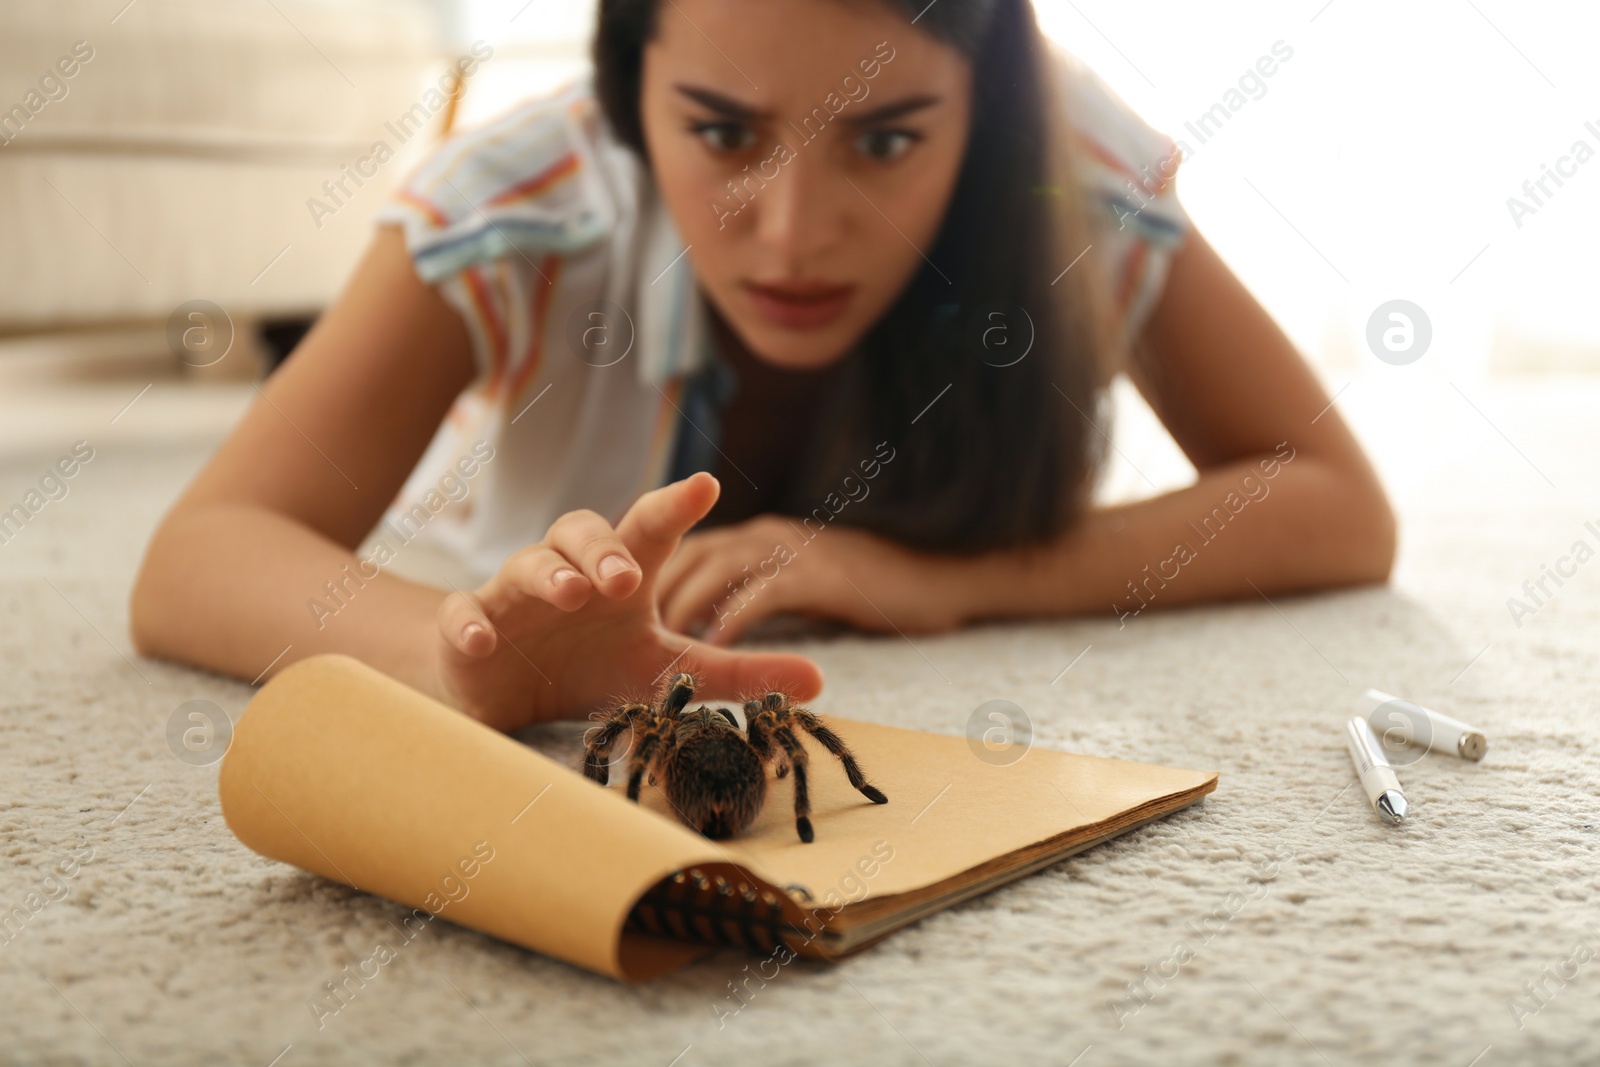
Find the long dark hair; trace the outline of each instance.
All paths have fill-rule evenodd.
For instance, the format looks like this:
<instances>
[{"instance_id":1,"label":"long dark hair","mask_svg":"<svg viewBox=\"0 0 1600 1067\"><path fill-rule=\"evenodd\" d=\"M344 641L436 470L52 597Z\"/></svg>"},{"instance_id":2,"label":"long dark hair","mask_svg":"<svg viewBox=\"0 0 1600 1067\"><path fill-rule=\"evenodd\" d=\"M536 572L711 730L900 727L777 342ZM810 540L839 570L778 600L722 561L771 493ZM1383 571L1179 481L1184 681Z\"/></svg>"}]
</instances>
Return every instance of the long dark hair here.
<instances>
[{"instance_id":1,"label":"long dark hair","mask_svg":"<svg viewBox=\"0 0 1600 1067\"><path fill-rule=\"evenodd\" d=\"M895 302L850 353L783 503L784 513L861 527L925 550L964 553L1047 542L1064 531L1082 512L1103 454L1102 394L1114 362L1102 280L1090 262L1065 270L1090 244L1072 165L1074 151L1059 99L1063 94L1029 0L874 0L918 18L916 27L961 52L972 63L973 107L967 149L941 229L924 262ZM593 52L596 94L614 134L648 163L640 118L641 52L654 33L658 0L601 0Z\"/></svg>"}]
</instances>

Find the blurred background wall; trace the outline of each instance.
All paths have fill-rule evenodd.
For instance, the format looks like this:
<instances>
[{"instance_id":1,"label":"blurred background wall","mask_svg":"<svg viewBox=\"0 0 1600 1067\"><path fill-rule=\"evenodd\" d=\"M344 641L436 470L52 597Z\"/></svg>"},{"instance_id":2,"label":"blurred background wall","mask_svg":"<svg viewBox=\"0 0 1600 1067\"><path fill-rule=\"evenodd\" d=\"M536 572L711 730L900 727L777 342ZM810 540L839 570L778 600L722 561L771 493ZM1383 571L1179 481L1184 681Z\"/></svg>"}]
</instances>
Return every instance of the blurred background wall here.
<instances>
[{"instance_id":1,"label":"blurred background wall","mask_svg":"<svg viewBox=\"0 0 1600 1067\"><path fill-rule=\"evenodd\" d=\"M367 239L371 215L383 192L437 135L443 116L419 102L440 67L441 50L435 13L420 3L390 0L56 0L48 4L8 0L0 5L0 269L0 330L9 334L123 326L103 335L108 346L140 347L140 323L162 323L183 302L202 297L252 320L315 313L336 292Z\"/></svg>"}]
</instances>

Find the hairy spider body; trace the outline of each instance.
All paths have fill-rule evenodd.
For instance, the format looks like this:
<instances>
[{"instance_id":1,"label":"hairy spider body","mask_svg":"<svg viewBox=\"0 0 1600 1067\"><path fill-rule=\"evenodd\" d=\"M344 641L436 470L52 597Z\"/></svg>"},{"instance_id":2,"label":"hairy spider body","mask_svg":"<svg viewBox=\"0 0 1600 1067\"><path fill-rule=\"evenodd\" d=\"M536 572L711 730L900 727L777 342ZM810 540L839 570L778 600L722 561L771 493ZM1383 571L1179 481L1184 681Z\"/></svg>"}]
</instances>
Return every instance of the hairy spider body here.
<instances>
[{"instance_id":1,"label":"hairy spider body","mask_svg":"<svg viewBox=\"0 0 1600 1067\"><path fill-rule=\"evenodd\" d=\"M766 774L761 761L739 730L711 711L703 709L687 713L679 721L675 750L668 758L671 764L661 778L665 795L689 825L698 829L708 838L725 840L741 832L757 818L766 800ZM693 721L704 715L704 727Z\"/></svg>"},{"instance_id":2,"label":"hairy spider body","mask_svg":"<svg viewBox=\"0 0 1600 1067\"><path fill-rule=\"evenodd\" d=\"M774 692L744 702L747 730L741 730L733 713L726 708L686 710L696 688L693 676L683 672L672 677L655 705L632 702L619 705L585 741L584 775L604 786L609 780L609 754L625 729L632 728L634 736L628 764L627 797L637 803L641 784L660 782L665 795L686 824L712 839L725 839L743 832L757 818L766 800L766 766L774 764L779 778L794 770L796 827L802 842L814 840L808 784L809 759L795 732L796 727L812 735L841 762L852 785L875 803L887 803L886 795L869 784L843 740L809 711L792 705L785 694Z\"/></svg>"}]
</instances>

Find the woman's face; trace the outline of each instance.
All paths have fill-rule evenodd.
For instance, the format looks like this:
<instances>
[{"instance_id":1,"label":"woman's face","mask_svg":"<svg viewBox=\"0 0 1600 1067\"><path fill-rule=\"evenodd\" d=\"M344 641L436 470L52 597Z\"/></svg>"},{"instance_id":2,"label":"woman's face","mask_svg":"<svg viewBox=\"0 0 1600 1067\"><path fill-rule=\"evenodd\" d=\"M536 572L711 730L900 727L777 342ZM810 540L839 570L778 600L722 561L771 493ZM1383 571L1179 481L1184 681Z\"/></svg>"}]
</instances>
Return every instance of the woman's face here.
<instances>
[{"instance_id":1,"label":"woman's face","mask_svg":"<svg viewBox=\"0 0 1600 1067\"><path fill-rule=\"evenodd\" d=\"M772 365L795 369L823 367L841 358L889 307L924 260L940 227L961 164L970 117L970 63L884 4L820 0L670 0L658 8L657 35L643 51L641 118L654 178L684 242L700 286L750 350Z\"/></svg>"}]
</instances>

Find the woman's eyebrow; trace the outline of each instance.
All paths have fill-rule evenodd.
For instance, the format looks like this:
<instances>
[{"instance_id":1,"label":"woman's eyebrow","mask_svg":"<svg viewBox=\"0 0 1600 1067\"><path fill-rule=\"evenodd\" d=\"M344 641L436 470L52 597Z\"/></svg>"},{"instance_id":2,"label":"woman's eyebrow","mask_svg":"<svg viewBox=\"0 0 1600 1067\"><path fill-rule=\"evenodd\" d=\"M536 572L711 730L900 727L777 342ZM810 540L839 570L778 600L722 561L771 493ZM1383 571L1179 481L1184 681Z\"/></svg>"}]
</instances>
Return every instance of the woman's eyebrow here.
<instances>
[{"instance_id":1,"label":"woman's eyebrow","mask_svg":"<svg viewBox=\"0 0 1600 1067\"><path fill-rule=\"evenodd\" d=\"M886 104L867 112L843 116L845 122L856 125L867 125L902 117L907 114L933 106L941 102L941 98L934 94L921 94Z\"/></svg>"},{"instance_id":2,"label":"woman's eyebrow","mask_svg":"<svg viewBox=\"0 0 1600 1067\"><path fill-rule=\"evenodd\" d=\"M706 88L678 83L674 87L681 93L711 110L735 120L749 122L768 120L773 117L771 113L752 108L724 95ZM889 120L938 104L942 98L933 94L920 94L886 104L863 113L843 116L845 122L858 126Z\"/></svg>"}]
</instances>

